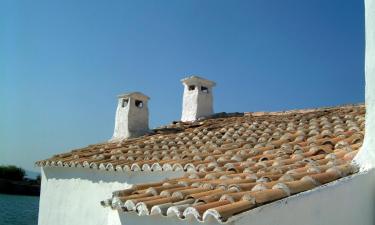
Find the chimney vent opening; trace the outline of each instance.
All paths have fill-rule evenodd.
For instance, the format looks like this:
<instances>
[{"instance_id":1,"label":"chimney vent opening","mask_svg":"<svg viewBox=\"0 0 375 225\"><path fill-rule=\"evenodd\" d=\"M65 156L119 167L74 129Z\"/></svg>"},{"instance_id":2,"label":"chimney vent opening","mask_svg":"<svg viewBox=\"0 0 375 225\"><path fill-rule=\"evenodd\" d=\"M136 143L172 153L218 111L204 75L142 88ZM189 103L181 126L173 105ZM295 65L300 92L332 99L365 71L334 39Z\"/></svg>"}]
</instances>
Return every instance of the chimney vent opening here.
<instances>
[{"instance_id":1,"label":"chimney vent opening","mask_svg":"<svg viewBox=\"0 0 375 225\"><path fill-rule=\"evenodd\" d=\"M127 99L123 99L122 102L122 108L125 108L128 104L129 100Z\"/></svg>"},{"instance_id":2,"label":"chimney vent opening","mask_svg":"<svg viewBox=\"0 0 375 225\"><path fill-rule=\"evenodd\" d=\"M189 85L188 90L190 91L195 90L195 85Z\"/></svg>"},{"instance_id":3,"label":"chimney vent opening","mask_svg":"<svg viewBox=\"0 0 375 225\"><path fill-rule=\"evenodd\" d=\"M209 91L207 87L203 86L201 86L201 91L204 93L209 93Z\"/></svg>"},{"instance_id":4,"label":"chimney vent opening","mask_svg":"<svg viewBox=\"0 0 375 225\"><path fill-rule=\"evenodd\" d=\"M135 100L135 103L136 107L141 108L143 108L143 101L139 100Z\"/></svg>"}]
</instances>

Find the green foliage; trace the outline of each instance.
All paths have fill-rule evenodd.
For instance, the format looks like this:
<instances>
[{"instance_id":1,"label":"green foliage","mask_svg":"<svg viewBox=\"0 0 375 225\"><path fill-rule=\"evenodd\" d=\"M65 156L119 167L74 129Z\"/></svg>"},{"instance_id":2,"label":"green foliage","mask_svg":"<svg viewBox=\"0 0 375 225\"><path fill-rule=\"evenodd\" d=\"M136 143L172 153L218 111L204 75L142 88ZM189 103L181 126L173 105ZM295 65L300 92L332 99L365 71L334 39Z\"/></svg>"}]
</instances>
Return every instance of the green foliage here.
<instances>
[{"instance_id":1,"label":"green foliage","mask_svg":"<svg viewBox=\"0 0 375 225\"><path fill-rule=\"evenodd\" d=\"M25 170L19 167L17 167L13 165L8 165L6 166L0 166L0 177L1 179L5 179L17 181L23 180L23 179L25 175Z\"/></svg>"}]
</instances>

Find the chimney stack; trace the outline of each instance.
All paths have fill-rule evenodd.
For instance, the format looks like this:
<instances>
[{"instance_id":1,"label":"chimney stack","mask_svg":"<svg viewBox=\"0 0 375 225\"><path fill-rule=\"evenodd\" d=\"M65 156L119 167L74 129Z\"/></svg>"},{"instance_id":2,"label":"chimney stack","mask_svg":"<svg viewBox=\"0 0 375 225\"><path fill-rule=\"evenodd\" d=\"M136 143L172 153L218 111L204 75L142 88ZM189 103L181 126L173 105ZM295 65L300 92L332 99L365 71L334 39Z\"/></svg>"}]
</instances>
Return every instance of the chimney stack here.
<instances>
[{"instance_id":1,"label":"chimney stack","mask_svg":"<svg viewBox=\"0 0 375 225\"><path fill-rule=\"evenodd\" d=\"M181 80L184 86L183 105L181 121L194 121L201 117L208 116L213 114L213 102L212 87L216 86L215 82L196 76L191 76Z\"/></svg>"},{"instance_id":2,"label":"chimney stack","mask_svg":"<svg viewBox=\"0 0 375 225\"><path fill-rule=\"evenodd\" d=\"M116 112L115 126L113 136L111 140L120 140L138 137L146 134L149 130L149 120L148 104L149 97L139 92L132 92L124 94L118 96L118 104Z\"/></svg>"}]
</instances>

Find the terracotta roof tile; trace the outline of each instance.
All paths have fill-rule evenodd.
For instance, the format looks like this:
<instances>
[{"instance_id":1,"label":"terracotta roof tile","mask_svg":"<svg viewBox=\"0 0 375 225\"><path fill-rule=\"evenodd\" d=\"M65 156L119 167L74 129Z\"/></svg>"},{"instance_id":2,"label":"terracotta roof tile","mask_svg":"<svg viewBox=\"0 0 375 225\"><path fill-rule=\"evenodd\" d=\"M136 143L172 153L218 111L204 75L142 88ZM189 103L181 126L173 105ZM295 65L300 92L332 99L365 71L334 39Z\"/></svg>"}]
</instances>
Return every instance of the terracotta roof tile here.
<instances>
[{"instance_id":1,"label":"terracotta roof tile","mask_svg":"<svg viewBox=\"0 0 375 225\"><path fill-rule=\"evenodd\" d=\"M364 135L365 109L363 105L357 105L313 110L272 113L247 113L243 116L210 119L189 124L185 123L179 127L178 133L157 134L121 143L121 153L113 153L119 143L110 143L92 146L83 150L57 156L51 159L40 162L41 166L54 162L75 160L82 157L83 153L87 151L96 155L107 154L118 154L128 159L121 168L143 170L168 170L179 169L187 172L183 177L168 180L158 183L133 185L132 189L115 192L112 199L103 202L102 204L127 211L134 211L141 215L152 215L174 216L181 218L193 217L201 221L211 217L223 222L232 216L270 202L314 188L357 172L357 168L350 163L362 144ZM154 160L148 161L143 153L139 153L134 157L134 149L129 145L146 146L159 146L150 150L147 155L159 156ZM89 163L96 162L90 155ZM134 158L128 158L132 153ZM104 149L99 153L97 149ZM142 151L148 151L138 147ZM170 149L176 147L175 151Z\"/></svg>"}]
</instances>

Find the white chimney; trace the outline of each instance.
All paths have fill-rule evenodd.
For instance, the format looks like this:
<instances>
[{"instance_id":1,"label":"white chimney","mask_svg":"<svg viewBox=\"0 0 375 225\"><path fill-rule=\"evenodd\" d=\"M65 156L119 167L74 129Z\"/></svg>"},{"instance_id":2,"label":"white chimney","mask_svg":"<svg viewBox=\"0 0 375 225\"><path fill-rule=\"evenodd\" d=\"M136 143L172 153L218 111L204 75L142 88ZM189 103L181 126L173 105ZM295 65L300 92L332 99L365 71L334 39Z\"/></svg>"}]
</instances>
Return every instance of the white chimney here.
<instances>
[{"instance_id":1,"label":"white chimney","mask_svg":"<svg viewBox=\"0 0 375 225\"><path fill-rule=\"evenodd\" d=\"M184 86L183 105L181 121L192 121L196 120L201 117L208 116L213 114L213 102L212 87L216 86L215 82L196 76L193 76L182 79L181 81Z\"/></svg>"},{"instance_id":2,"label":"white chimney","mask_svg":"<svg viewBox=\"0 0 375 225\"><path fill-rule=\"evenodd\" d=\"M149 124L148 126L149 118L148 106L147 104L149 97L139 92L133 92L131 93L123 94L118 96L118 104L116 112L115 126L113 136L111 140L119 140L137 137L143 135L149 131Z\"/></svg>"}]
</instances>

